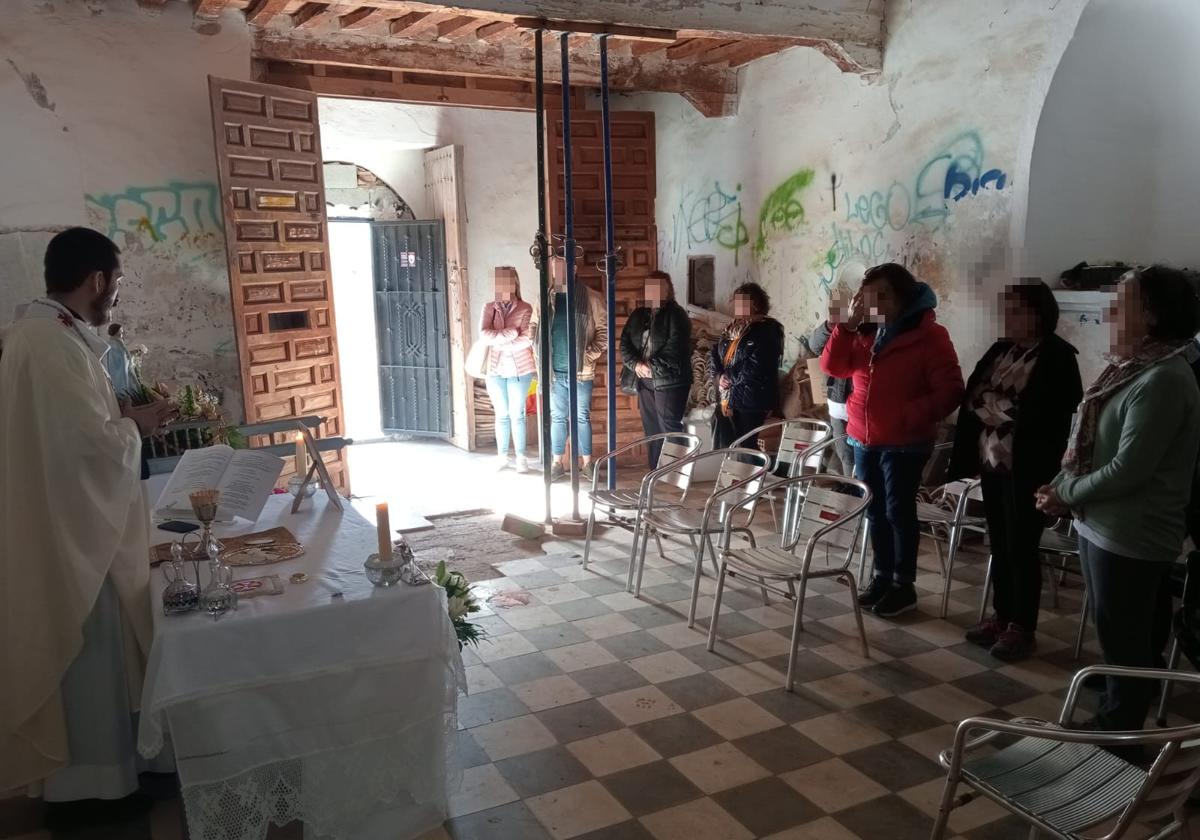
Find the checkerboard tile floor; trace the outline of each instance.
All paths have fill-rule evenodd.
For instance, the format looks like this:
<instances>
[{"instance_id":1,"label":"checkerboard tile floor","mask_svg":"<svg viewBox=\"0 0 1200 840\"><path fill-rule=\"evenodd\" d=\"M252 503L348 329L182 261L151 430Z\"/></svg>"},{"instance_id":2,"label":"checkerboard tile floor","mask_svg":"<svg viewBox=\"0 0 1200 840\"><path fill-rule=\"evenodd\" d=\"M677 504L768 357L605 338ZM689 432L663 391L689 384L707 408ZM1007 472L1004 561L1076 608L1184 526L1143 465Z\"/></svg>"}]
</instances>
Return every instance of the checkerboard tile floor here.
<instances>
[{"instance_id":1,"label":"checkerboard tile floor","mask_svg":"<svg viewBox=\"0 0 1200 840\"><path fill-rule=\"evenodd\" d=\"M430 838L734 840L744 838L835 840L928 838L944 778L935 755L950 744L955 723L968 715L1057 717L1070 675L1078 666L1071 651L1080 604L1078 589L1062 589L1056 609L1047 586L1037 658L1008 666L963 641L963 629L976 620L985 558L963 553L946 620L937 619L942 581L931 544L919 577L920 610L891 622L865 615L871 657L862 658L847 588L827 580L811 584L795 694L782 690L789 641L791 606L774 599L765 607L757 591L732 582L723 600L719 642L713 654L705 649L714 582L704 578L697 628L686 628L691 550L686 544L668 542L666 559L650 549L641 600L624 592L629 536L611 528L595 544L590 570L580 568L581 542L547 542L547 556L501 565L505 579L479 583L480 594L525 592L526 605L490 609L481 619L491 641L465 654L471 693L460 705L459 756L465 782L451 803L451 819ZM1021 825L984 800L956 810L951 822L952 835L973 840L1026 836ZM1084 649L1083 664L1099 659L1093 636Z\"/></svg>"},{"instance_id":2,"label":"checkerboard tile floor","mask_svg":"<svg viewBox=\"0 0 1200 840\"><path fill-rule=\"evenodd\" d=\"M457 759L463 783L450 802L450 820L422 840L639 840L741 840L746 837L779 840L904 840L929 837L944 777L935 755L950 744L956 721L971 715L1057 717L1072 670L1099 658L1092 633L1080 664L1071 655L1080 602L1078 589L1063 589L1056 609L1047 585L1036 658L1008 666L963 641L963 629L975 621L981 590L984 557L963 552L953 585L948 620L937 619L942 582L931 546L921 562L919 611L890 622L865 615L871 656L862 658L847 589L830 580L811 583L795 693L783 691L791 606L774 599L765 607L758 592L731 581L724 597L716 651L705 649L714 582L704 577L696 629L686 628L692 550L684 543L668 541L666 559L650 549L641 600L624 592L629 534L613 527L597 538L589 570L581 569L582 541L547 540L544 556L501 564L502 578L475 583L485 603L500 592L479 618L490 639L464 654L470 696L460 698ZM950 835L967 840L1025 837L1024 828L988 801L978 800L954 812ZM146 824L104 837L164 840L181 836L177 803L161 805ZM29 821L5 831L5 802L0 801L0 838L49 839ZM1179 697L1172 710L1188 719L1200 720L1197 697ZM301 837L298 825L272 832L271 838Z\"/></svg>"}]
</instances>

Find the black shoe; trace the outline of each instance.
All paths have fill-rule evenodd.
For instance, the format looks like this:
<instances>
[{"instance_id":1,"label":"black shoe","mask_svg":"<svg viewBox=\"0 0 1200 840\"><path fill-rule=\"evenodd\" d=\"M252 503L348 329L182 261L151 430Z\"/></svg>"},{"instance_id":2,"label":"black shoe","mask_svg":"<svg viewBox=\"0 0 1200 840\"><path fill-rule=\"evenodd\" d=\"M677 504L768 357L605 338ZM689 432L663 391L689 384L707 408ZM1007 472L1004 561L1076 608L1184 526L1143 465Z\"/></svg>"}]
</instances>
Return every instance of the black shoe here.
<instances>
[{"instance_id":1,"label":"black shoe","mask_svg":"<svg viewBox=\"0 0 1200 840\"><path fill-rule=\"evenodd\" d=\"M875 605L873 609L874 614L881 617L893 617L916 609L917 599L915 588L912 584L899 584L891 587L887 593Z\"/></svg>"},{"instance_id":2,"label":"black shoe","mask_svg":"<svg viewBox=\"0 0 1200 840\"><path fill-rule=\"evenodd\" d=\"M892 588L890 581L880 577L873 577L868 587L860 592L858 596L858 604L862 607L871 608L878 604Z\"/></svg>"}]
</instances>

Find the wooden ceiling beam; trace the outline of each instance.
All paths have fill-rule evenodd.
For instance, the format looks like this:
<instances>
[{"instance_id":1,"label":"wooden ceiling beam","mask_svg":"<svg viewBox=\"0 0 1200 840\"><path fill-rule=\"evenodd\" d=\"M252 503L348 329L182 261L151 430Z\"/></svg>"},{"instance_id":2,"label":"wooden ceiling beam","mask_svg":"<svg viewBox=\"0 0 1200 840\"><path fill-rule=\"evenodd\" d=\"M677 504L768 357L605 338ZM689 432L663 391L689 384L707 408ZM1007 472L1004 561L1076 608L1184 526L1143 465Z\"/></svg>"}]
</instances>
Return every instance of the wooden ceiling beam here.
<instances>
[{"instance_id":1,"label":"wooden ceiling beam","mask_svg":"<svg viewBox=\"0 0 1200 840\"><path fill-rule=\"evenodd\" d=\"M436 38L450 38L457 35L461 35L468 27L477 26L479 22L477 18L463 15L451 18L438 24L436 30Z\"/></svg>"},{"instance_id":2,"label":"wooden ceiling beam","mask_svg":"<svg viewBox=\"0 0 1200 840\"><path fill-rule=\"evenodd\" d=\"M630 52L633 57L640 57L664 50L668 45L662 42L654 41L643 41L639 42L630 42Z\"/></svg>"},{"instance_id":3,"label":"wooden ceiling beam","mask_svg":"<svg viewBox=\"0 0 1200 840\"><path fill-rule=\"evenodd\" d=\"M436 45L357 37L350 39L331 36L320 38L304 35L263 30L254 33L253 56L258 59L304 63L319 63L364 67L524 79L532 79L534 65L527 48L514 46L463 42ZM617 57L610 61L610 85L615 90L635 90L639 91L737 93L737 73L721 67L669 61L658 55L637 60ZM594 53L572 55L572 81L581 86L599 85L599 59ZM557 83L561 75L557 62L547 61L546 81Z\"/></svg>"},{"instance_id":4,"label":"wooden ceiling beam","mask_svg":"<svg viewBox=\"0 0 1200 840\"><path fill-rule=\"evenodd\" d=\"M532 30L541 29L551 32L568 32L583 35L596 35L607 34L611 36L640 41L654 41L666 44L674 43L677 39L676 33L670 30L642 27L633 27L610 24L567 20L548 20L540 18L517 18L512 22L519 27Z\"/></svg>"},{"instance_id":5,"label":"wooden ceiling beam","mask_svg":"<svg viewBox=\"0 0 1200 840\"><path fill-rule=\"evenodd\" d=\"M309 29L321 27L334 21L350 7L338 2L325 3L309 2L292 14L291 19L294 27L298 29Z\"/></svg>"},{"instance_id":6,"label":"wooden ceiling beam","mask_svg":"<svg viewBox=\"0 0 1200 840\"><path fill-rule=\"evenodd\" d=\"M475 35L478 40L489 42L497 41L516 31L515 27L512 23L503 21L489 21L478 27L475 31Z\"/></svg>"},{"instance_id":7,"label":"wooden ceiling beam","mask_svg":"<svg viewBox=\"0 0 1200 840\"><path fill-rule=\"evenodd\" d=\"M389 34L402 36L427 16L426 12L415 11L406 14L391 21L389 25Z\"/></svg>"},{"instance_id":8,"label":"wooden ceiling beam","mask_svg":"<svg viewBox=\"0 0 1200 840\"><path fill-rule=\"evenodd\" d=\"M705 38L690 38L665 47L665 54L668 59L679 60L691 58L721 44L721 41Z\"/></svg>"},{"instance_id":9,"label":"wooden ceiling beam","mask_svg":"<svg viewBox=\"0 0 1200 840\"><path fill-rule=\"evenodd\" d=\"M503 91L464 86L419 84L355 79L269 71L259 76L258 81L312 92L318 95L342 98L386 100L414 104L448 105L503 110L534 111L535 99L532 89L525 91Z\"/></svg>"},{"instance_id":10,"label":"wooden ceiling beam","mask_svg":"<svg viewBox=\"0 0 1200 840\"><path fill-rule=\"evenodd\" d=\"M749 39L729 42L715 47L695 57L694 61L707 65L740 61L744 55L753 54L760 56L785 49L794 45L790 42L782 40ZM764 48L768 52L760 52Z\"/></svg>"},{"instance_id":11,"label":"wooden ceiling beam","mask_svg":"<svg viewBox=\"0 0 1200 840\"><path fill-rule=\"evenodd\" d=\"M367 6L361 6L339 17L338 22L339 28L349 30L360 30L387 21L394 12L382 8Z\"/></svg>"},{"instance_id":12,"label":"wooden ceiling beam","mask_svg":"<svg viewBox=\"0 0 1200 840\"><path fill-rule=\"evenodd\" d=\"M252 26L263 27L275 17L283 12L290 0L256 0L246 8L246 21Z\"/></svg>"},{"instance_id":13,"label":"wooden ceiling beam","mask_svg":"<svg viewBox=\"0 0 1200 840\"><path fill-rule=\"evenodd\" d=\"M410 26L402 33L404 38L416 40L439 38L441 27L463 16L455 11L428 12L418 21Z\"/></svg>"}]
</instances>

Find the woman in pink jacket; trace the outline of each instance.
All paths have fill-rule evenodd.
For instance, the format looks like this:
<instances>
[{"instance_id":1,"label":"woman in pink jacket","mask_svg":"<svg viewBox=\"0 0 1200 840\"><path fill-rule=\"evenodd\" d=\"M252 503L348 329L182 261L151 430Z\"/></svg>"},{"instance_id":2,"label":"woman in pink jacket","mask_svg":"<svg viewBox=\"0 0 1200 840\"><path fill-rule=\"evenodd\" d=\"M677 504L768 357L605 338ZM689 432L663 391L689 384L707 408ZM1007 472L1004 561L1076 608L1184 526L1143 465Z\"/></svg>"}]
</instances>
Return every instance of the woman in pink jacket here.
<instances>
[{"instance_id":1,"label":"woman in pink jacket","mask_svg":"<svg viewBox=\"0 0 1200 840\"><path fill-rule=\"evenodd\" d=\"M515 467L518 472L526 472L526 400L536 367L530 325L532 307L521 299L518 273L514 267L502 266L494 270L495 300L485 304L480 324L480 341L489 347L485 367L487 388L495 413L495 425L498 456L496 469L505 469L510 465L508 450L510 431L514 449Z\"/></svg>"}]
</instances>

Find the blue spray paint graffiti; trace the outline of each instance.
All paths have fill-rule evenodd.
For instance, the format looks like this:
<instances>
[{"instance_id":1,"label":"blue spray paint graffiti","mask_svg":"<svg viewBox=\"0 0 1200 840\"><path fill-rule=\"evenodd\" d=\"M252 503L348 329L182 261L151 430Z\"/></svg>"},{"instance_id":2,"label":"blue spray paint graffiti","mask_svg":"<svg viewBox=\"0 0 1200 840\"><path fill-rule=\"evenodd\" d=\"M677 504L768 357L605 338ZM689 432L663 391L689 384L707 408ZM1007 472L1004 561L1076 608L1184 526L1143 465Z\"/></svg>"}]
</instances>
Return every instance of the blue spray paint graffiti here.
<instances>
[{"instance_id":1,"label":"blue spray paint graffiti","mask_svg":"<svg viewBox=\"0 0 1200 840\"><path fill-rule=\"evenodd\" d=\"M673 214L673 248L675 253L704 244L715 243L721 247L733 251L736 265L740 255L740 249L749 243L748 230L743 222L740 195L742 187L739 183L731 193L722 188L719 182L714 182L712 190L699 195L686 189L682 192L678 207Z\"/></svg>"},{"instance_id":2,"label":"blue spray paint graffiti","mask_svg":"<svg viewBox=\"0 0 1200 840\"><path fill-rule=\"evenodd\" d=\"M985 149L979 134L973 130L961 134L929 158L918 171L911 188L900 181L894 181L889 187L855 195L845 192L845 216L841 223L835 222L830 226L831 245L818 261L818 276L823 289L831 290L838 268L850 260L858 260L870 265L895 257L894 241L897 234L909 237L930 235L943 227L951 213L951 204L989 189L1002 192L1008 184L1008 174L997 168L984 169Z\"/></svg>"},{"instance_id":3,"label":"blue spray paint graffiti","mask_svg":"<svg viewBox=\"0 0 1200 840\"><path fill-rule=\"evenodd\" d=\"M154 243L201 234L220 234L223 229L218 185L210 182L171 182L161 185L129 188L120 193L85 196L89 212L100 219L100 224L107 226L107 234L112 238L122 231L137 234L147 234Z\"/></svg>"}]
</instances>

